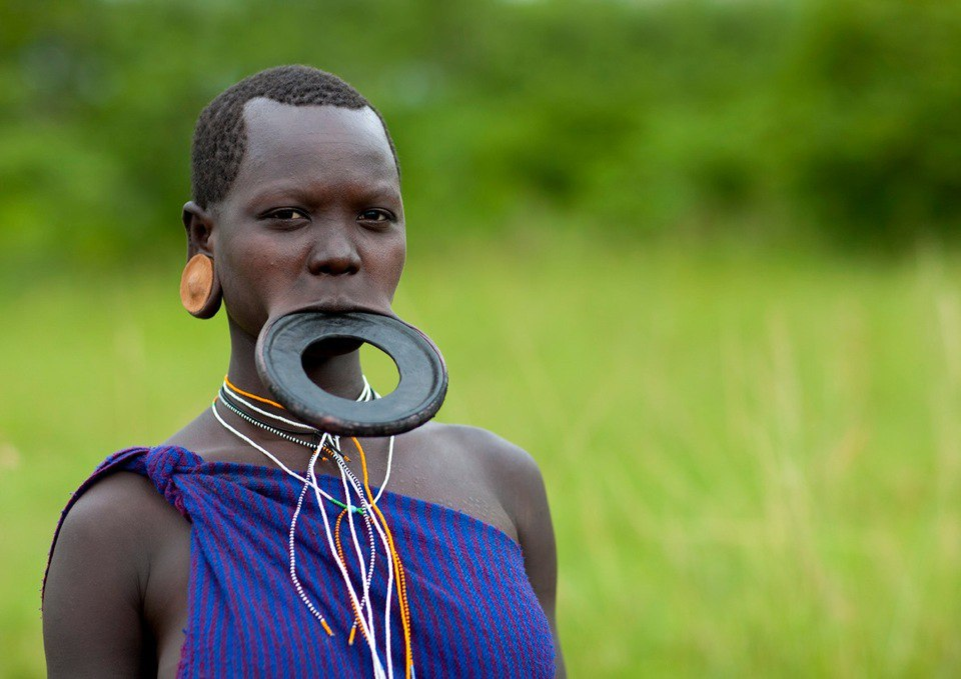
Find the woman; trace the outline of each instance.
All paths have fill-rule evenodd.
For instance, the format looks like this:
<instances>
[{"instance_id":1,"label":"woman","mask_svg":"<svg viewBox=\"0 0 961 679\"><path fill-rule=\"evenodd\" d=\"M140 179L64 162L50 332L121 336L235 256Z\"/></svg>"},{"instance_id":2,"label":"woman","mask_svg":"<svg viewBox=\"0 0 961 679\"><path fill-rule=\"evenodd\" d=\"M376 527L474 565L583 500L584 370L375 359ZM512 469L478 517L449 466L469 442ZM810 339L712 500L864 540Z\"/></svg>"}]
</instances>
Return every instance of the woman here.
<instances>
[{"instance_id":1,"label":"woman","mask_svg":"<svg viewBox=\"0 0 961 679\"><path fill-rule=\"evenodd\" d=\"M247 78L219 95L199 117L193 147L193 198L183 209L190 263L184 303L196 317L211 317L222 302L228 315L231 350L227 377L214 405L158 447L129 449L110 457L77 492L64 512L51 553L42 606L49 676L239 676L536 677L563 673L554 620L556 565L554 540L542 478L530 455L482 429L432 423L391 439L338 440L306 427L269 399L253 363L256 340L267 319L307 307L333 312L359 310L392 315L391 302L406 259L405 226L395 151L381 117L359 93L338 78L309 67L274 68ZM343 398L370 398L355 346L325 347L309 354L304 368L320 387Z\"/></svg>"}]
</instances>

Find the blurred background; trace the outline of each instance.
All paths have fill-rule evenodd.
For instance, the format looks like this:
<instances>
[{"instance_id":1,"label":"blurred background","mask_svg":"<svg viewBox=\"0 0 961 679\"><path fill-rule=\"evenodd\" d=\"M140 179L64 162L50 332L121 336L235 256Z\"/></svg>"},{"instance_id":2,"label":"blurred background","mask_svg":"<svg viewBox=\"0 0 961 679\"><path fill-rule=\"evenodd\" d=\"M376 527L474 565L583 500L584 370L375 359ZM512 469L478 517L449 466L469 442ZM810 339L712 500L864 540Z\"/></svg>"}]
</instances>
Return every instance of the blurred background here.
<instances>
[{"instance_id":1,"label":"blurred background","mask_svg":"<svg viewBox=\"0 0 961 679\"><path fill-rule=\"evenodd\" d=\"M434 337L451 366L451 392L439 418L489 428L528 449L542 465L552 503L560 556L559 621L571 676L949 676L961 665L961 231L961 3L949 0L444 0L416 2L69 1L3 0L0 7L0 361L0 677L44 676L38 590L55 522L72 489L113 449L160 442L210 403L226 368L225 320L193 321L180 307L176 289L185 254L179 208L189 197L189 147L195 116L221 89L267 66L302 62L338 73L374 102L390 125L402 166L410 255L395 309ZM370 356L374 386L392 383L391 365Z\"/></svg>"}]
</instances>

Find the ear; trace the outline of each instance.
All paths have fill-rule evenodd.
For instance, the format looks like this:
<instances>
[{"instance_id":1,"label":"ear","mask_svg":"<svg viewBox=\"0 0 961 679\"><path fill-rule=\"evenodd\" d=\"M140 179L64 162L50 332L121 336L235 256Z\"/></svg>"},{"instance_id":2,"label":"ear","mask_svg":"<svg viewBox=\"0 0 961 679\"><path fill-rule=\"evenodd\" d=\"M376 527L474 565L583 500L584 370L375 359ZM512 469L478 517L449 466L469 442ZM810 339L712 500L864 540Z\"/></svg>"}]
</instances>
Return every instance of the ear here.
<instances>
[{"instance_id":1,"label":"ear","mask_svg":"<svg viewBox=\"0 0 961 679\"><path fill-rule=\"evenodd\" d=\"M181 279L180 290L181 301L190 314L198 318L212 318L217 312L222 302L222 292L214 261L214 221L209 212L190 201L184 205L182 219L186 230L188 262Z\"/></svg>"},{"instance_id":2,"label":"ear","mask_svg":"<svg viewBox=\"0 0 961 679\"><path fill-rule=\"evenodd\" d=\"M182 220L186 231L187 243L187 260L198 254L203 254L212 258L214 254L213 240L214 220L210 212L201 207L191 200L183 205Z\"/></svg>"}]
</instances>

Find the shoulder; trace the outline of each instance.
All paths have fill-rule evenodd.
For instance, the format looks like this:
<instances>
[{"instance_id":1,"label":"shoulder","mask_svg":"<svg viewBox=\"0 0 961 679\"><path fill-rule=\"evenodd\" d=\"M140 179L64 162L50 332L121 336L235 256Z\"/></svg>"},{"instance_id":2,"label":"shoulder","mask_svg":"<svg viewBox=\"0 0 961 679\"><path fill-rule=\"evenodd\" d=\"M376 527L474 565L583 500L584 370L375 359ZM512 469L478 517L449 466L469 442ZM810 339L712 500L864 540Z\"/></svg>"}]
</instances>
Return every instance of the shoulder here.
<instances>
[{"instance_id":1,"label":"shoulder","mask_svg":"<svg viewBox=\"0 0 961 679\"><path fill-rule=\"evenodd\" d=\"M440 444L452 452L471 455L483 465L513 476L518 473L528 477L540 478L539 468L534 458L527 451L494 433L478 427L456 424L432 423L424 427L424 434L430 437L434 445Z\"/></svg>"},{"instance_id":2,"label":"shoulder","mask_svg":"<svg viewBox=\"0 0 961 679\"><path fill-rule=\"evenodd\" d=\"M166 513L164 500L145 477L132 472L118 471L104 477L85 490L66 511L51 551L51 575L60 566L71 570L104 561L113 563L112 569L119 575L122 569L130 575L141 571L144 566L152 533L160 520Z\"/></svg>"},{"instance_id":3,"label":"shoulder","mask_svg":"<svg viewBox=\"0 0 961 679\"><path fill-rule=\"evenodd\" d=\"M71 528L123 534L143 527L167 504L147 477L130 471L114 471L97 480L76 499L64 518L62 531Z\"/></svg>"},{"instance_id":4,"label":"shoulder","mask_svg":"<svg viewBox=\"0 0 961 679\"><path fill-rule=\"evenodd\" d=\"M531 520L544 515L546 508L546 496L542 474L534 457L524 449L494 433L478 427L447 424L432 424L430 433L435 440L453 452L457 452L457 457L468 460L471 466L489 480L494 492L522 536L525 528L530 528Z\"/></svg>"},{"instance_id":5,"label":"shoulder","mask_svg":"<svg viewBox=\"0 0 961 679\"><path fill-rule=\"evenodd\" d=\"M145 478L131 472L114 472L87 487L66 512L52 546L43 596L43 626L49 676L131 676L137 673L141 643L141 610L149 569L149 557L161 514L154 500L160 496Z\"/></svg>"}]
</instances>

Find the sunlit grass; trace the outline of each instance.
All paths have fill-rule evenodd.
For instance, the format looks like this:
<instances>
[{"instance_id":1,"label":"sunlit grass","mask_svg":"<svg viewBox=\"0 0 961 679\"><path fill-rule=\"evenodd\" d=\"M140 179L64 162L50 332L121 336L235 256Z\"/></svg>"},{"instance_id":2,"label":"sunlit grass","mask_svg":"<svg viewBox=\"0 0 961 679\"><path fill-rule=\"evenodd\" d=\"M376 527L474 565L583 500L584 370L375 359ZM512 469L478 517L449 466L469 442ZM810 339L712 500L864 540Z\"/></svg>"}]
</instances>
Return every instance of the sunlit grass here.
<instances>
[{"instance_id":1,"label":"sunlit grass","mask_svg":"<svg viewBox=\"0 0 961 679\"><path fill-rule=\"evenodd\" d=\"M926 253L898 264L822 260L813 256L773 258L601 248L578 242L503 252L477 248L412 259L395 308L434 337L450 366L451 391L440 418L487 427L525 447L540 461L550 491L561 560L559 618L571 676L706 675L802 675L869 676L948 673L961 663L961 377L961 261ZM227 365L223 321L193 322L178 306L173 268L167 278L154 274L43 282L7 292L0 301L6 330L0 336L5 378L0 403L0 507L4 526L0 543L0 676L42 676L38 589L51 532L67 496L105 455L117 448L160 441L210 402ZM383 360L372 368L375 383L394 377Z\"/></svg>"}]
</instances>

